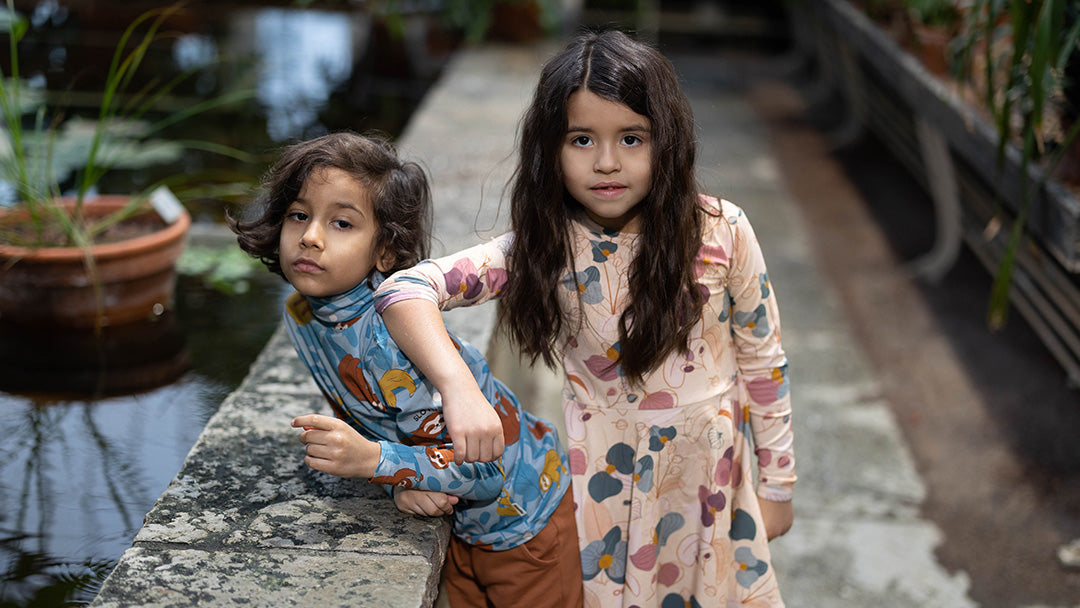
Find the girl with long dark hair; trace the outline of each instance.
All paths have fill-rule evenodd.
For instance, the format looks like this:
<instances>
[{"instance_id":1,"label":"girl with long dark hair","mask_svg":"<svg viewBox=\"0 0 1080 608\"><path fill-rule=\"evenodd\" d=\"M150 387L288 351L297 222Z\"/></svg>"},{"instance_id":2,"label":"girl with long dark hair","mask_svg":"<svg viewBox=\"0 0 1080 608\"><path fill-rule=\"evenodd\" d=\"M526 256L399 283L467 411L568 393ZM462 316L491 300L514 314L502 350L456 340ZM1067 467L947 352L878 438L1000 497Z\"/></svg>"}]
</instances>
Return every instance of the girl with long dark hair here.
<instances>
[{"instance_id":1,"label":"girl with long dark hair","mask_svg":"<svg viewBox=\"0 0 1080 608\"><path fill-rule=\"evenodd\" d=\"M564 407L587 606L783 606L767 542L791 527L794 462L787 362L781 346L778 307L758 242L744 212L734 204L700 194L696 182L693 114L670 63L655 49L614 30L580 36L546 63L521 128L518 162L511 189L512 232L481 245L392 276L378 291L376 304L395 339L439 388L446 404L460 413L482 405L442 333L438 310L501 297L500 323L524 354L552 365L561 360L565 374ZM760 471L754 484L751 460L756 456Z\"/></svg>"}]
</instances>

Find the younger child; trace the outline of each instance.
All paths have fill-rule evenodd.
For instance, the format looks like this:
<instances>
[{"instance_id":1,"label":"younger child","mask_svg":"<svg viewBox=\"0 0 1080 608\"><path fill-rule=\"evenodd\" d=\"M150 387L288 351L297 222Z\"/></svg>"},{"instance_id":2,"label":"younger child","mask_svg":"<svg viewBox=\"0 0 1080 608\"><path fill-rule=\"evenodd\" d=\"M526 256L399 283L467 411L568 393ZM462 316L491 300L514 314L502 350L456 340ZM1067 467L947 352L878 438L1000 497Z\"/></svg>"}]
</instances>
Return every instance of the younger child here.
<instances>
[{"instance_id":1,"label":"younger child","mask_svg":"<svg viewBox=\"0 0 1080 608\"><path fill-rule=\"evenodd\" d=\"M312 468L342 477L364 477L388 487L401 511L426 515L453 513L453 533L443 578L453 606L576 606L582 604L581 574L566 455L552 426L522 410L515 396L492 374L477 348L454 338L454 346L501 421L505 449L499 461L456 465L438 391L400 351L373 308L373 291L389 272L415 264L426 255L431 201L426 177L418 164L400 161L389 142L340 132L290 146L267 174L260 197L261 216L251 221L230 221L242 249L256 257L296 288L285 304L284 323L295 348L327 398L337 418L314 414L297 417L291 425L304 428L299 440L306 445L306 463Z\"/></svg>"}]
</instances>

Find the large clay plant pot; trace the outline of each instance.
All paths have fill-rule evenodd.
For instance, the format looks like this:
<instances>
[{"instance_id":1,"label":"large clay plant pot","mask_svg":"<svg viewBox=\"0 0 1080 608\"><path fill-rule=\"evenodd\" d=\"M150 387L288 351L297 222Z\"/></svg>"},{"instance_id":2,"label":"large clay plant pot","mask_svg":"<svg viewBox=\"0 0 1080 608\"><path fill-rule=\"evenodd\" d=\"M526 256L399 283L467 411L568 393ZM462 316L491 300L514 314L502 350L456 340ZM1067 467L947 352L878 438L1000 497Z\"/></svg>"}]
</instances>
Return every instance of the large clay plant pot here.
<instances>
[{"instance_id":1,"label":"large clay plant pot","mask_svg":"<svg viewBox=\"0 0 1080 608\"><path fill-rule=\"evenodd\" d=\"M176 280L174 265L184 248L186 234L191 222L189 214L185 210L173 224L166 224L153 210L124 220L124 224L136 228L134 237L92 246L89 250L94 266L93 274L87 268L87 249L76 247L25 247L0 244L0 322L80 328L102 327L156 317L171 306ZM91 217L101 217L120 210L129 200L128 196L108 195L86 202L82 210ZM25 211L0 211L0 224L10 224L28 219Z\"/></svg>"}]
</instances>

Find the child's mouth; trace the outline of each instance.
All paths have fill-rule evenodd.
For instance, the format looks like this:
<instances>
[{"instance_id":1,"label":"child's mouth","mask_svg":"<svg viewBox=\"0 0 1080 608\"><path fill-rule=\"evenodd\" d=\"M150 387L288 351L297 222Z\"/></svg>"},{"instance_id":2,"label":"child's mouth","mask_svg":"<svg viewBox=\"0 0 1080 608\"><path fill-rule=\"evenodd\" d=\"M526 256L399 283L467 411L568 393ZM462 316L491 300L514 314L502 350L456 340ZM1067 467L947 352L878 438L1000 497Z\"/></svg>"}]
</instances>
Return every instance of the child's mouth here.
<instances>
[{"instance_id":1,"label":"child's mouth","mask_svg":"<svg viewBox=\"0 0 1080 608\"><path fill-rule=\"evenodd\" d=\"M626 189L624 185L616 183L602 183L594 186L591 189L595 192L604 196L612 196L620 193Z\"/></svg>"},{"instance_id":2,"label":"child's mouth","mask_svg":"<svg viewBox=\"0 0 1080 608\"><path fill-rule=\"evenodd\" d=\"M306 273L314 273L322 270L321 266L320 266L311 260L306 258L302 258L293 262L292 266L296 271Z\"/></svg>"}]
</instances>

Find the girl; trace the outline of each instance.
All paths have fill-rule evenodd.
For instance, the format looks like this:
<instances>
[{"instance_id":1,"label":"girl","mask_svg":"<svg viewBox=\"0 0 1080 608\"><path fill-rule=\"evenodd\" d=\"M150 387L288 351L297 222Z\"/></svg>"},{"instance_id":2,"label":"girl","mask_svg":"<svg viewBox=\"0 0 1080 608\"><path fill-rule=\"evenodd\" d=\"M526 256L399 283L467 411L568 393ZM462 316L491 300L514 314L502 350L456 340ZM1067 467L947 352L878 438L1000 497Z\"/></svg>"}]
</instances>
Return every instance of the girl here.
<instances>
[{"instance_id":1,"label":"girl","mask_svg":"<svg viewBox=\"0 0 1080 608\"><path fill-rule=\"evenodd\" d=\"M518 162L511 189L512 234L393 276L376 292L376 305L399 344L442 391L445 402L481 403L443 334L436 304L446 308L502 297L500 322L523 352L550 365L560 358L565 372L564 407L587 606L783 606L766 542L791 526L794 465L786 360L781 346L777 303L753 229L739 206L697 194L692 113L671 65L655 50L617 31L584 34L546 63L522 124ZM759 471L755 494L749 440L754 440Z\"/></svg>"},{"instance_id":2,"label":"girl","mask_svg":"<svg viewBox=\"0 0 1080 608\"><path fill-rule=\"evenodd\" d=\"M438 393L395 346L373 306L372 293L387 272L415 264L427 251L430 196L426 176L417 164L400 161L389 142L340 132L290 146L266 176L260 216L250 221L230 221L242 249L259 258L297 290L287 299L282 324L338 418L310 413L292 420L306 446L306 463L314 469L342 477L363 477L386 486L401 511L424 515L453 514L453 535L443 576L451 606L545 606L561 608L581 605L581 578L566 456L551 425L521 410L517 398L492 375L482 355L468 343L456 341L455 357L467 366L505 440L505 451L497 462L455 465L453 444L449 443Z\"/></svg>"}]
</instances>

